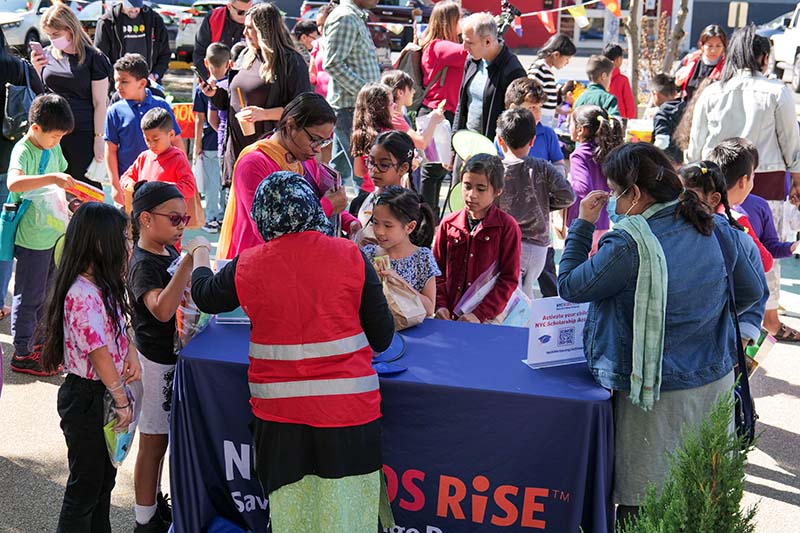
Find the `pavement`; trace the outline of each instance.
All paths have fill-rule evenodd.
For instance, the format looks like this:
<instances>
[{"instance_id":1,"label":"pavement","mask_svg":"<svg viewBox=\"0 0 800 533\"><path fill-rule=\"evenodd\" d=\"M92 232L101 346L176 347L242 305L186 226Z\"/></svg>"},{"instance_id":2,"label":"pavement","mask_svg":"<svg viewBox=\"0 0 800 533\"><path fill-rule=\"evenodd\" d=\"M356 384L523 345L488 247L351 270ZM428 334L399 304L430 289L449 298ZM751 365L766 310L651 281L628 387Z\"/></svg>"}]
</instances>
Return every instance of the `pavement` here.
<instances>
[{"instance_id":1,"label":"pavement","mask_svg":"<svg viewBox=\"0 0 800 533\"><path fill-rule=\"evenodd\" d=\"M56 410L57 391L64 377L40 378L12 373L8 366L13 350L9 318L0 322L0 341L3 351L2 365L5 377L0 404L0 533L26 533L55 530L67 475L66 449ZM797 532L800 521L800 391L800 345L778 344L751 381L759 417L759 440L749 459L744 505L758 505L756 533ZM137 448L136 443L117 474L117 485L112 494L111 522L113 532L131 531L134 523L133 466ZM782 318L790 326L800 329L800 259L790 258L782 261L781 303L788 313ZM563 77L579 78L586 59L576 58L563 73ZM163 485L168 492L169 472L165 469ZM522 56L526 67L534 58Z\"/></svg>"}]
</instances>

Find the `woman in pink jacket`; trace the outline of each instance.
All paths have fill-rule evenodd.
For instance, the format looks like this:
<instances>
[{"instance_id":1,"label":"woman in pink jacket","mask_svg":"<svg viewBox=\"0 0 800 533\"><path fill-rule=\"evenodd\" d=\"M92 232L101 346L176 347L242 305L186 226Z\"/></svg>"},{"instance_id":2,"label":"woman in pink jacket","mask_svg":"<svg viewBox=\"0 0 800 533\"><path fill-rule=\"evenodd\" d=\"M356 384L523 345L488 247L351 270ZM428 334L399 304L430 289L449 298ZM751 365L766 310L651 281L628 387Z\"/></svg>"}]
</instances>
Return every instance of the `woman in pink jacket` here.
<instances>
[{"instance_id":1,"label":"woman in pink jacket","mask_svg":"<svg viewBox=\"0 0 800 533\"><path fill-rule=\"evenodd\" d=\"M419 115L425 115L438 107L445 100L444 110L446 119L452 124L458 102L460 85L464 74L467 52L458 41L461 7L453 0L446 0L436 4L432 12L428 26L421 38L419 43L423 50L421 64L423 76L423 84L427 87L436 74L446 69L443 82L440 77L425 96Z\"/></svg>"}]
</instances>

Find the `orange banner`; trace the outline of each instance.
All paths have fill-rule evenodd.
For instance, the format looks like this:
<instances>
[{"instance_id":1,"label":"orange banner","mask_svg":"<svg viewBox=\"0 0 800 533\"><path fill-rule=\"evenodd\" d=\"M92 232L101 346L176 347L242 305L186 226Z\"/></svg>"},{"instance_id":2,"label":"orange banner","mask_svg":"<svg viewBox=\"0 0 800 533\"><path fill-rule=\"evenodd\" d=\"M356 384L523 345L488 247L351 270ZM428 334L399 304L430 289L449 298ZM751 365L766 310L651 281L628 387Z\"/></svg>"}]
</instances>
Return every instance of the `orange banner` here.
<instances>
[{"instance_id":1,"label":"orange banner","mask_svg":"<svg viewBox=\"0 0 800 533\"><path fill-rule=\"evenodd\" d=\"M177 104L172 104L172 109L178 124L181 129L181 137L184 139L194 139L195 118L191 103L179 103Z\"/></svg>"}]
</instances>

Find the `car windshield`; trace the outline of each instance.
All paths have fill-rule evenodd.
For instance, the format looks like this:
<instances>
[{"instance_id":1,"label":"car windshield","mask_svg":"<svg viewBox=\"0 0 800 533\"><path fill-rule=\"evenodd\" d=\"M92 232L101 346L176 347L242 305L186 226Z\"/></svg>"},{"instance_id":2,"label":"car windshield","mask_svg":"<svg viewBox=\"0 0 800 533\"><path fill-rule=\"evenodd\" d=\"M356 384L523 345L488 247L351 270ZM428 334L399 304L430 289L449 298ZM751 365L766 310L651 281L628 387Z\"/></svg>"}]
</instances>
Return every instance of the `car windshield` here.
<instances>
[{"instance_id":1,"label":"car windshield","mask_svg":"<svg viewBox=\"0 0 800 533\"><path fill-rule=\"evenodd\" d=\"M28 0L0 0L0 12L22 12L29 11L32 7L32 3Z\"/></svg>"},{"instance_id":2,"label":"car windshield","mask_svg":"<svg viewBox=\"0 0 800 533\"><path fill-rule=\"evenodd\" d=\"M773 19L768 22L764 23L764 26L769 27L779 27L783 25L785 20L786 21L791 19L793 13L789 12L779 16Z\"/></svg>"}]
</instances>

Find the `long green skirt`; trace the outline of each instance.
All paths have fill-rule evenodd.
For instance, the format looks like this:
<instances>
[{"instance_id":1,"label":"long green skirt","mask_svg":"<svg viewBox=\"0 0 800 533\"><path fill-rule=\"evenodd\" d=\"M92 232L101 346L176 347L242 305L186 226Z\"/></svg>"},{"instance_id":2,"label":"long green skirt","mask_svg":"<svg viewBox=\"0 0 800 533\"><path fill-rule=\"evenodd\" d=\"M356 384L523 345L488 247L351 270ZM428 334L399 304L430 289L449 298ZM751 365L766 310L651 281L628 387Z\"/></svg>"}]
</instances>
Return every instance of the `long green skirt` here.
<instances>
[{"instance_id":1,"label":"long green skirt","mask_svg":"<svg viewBox=\"0 0 800 533\"><path fill-rule=\"evenodd\" d=\"M273 533L317 532L327 531L336 532L378 532L380 495L381 485L380 470L367 474L336 479L327 479L312 475L306 475L300 481L283 486L269 494L269 501L272 529Z\"/></svg>"}]
</instances>

